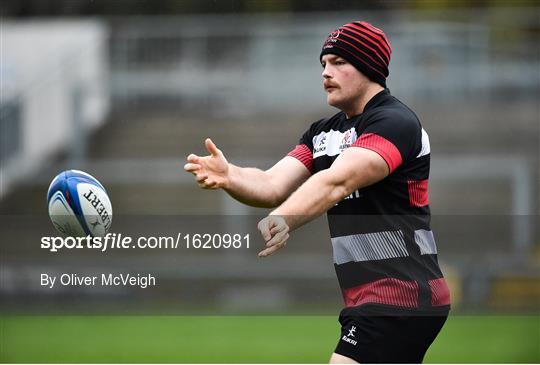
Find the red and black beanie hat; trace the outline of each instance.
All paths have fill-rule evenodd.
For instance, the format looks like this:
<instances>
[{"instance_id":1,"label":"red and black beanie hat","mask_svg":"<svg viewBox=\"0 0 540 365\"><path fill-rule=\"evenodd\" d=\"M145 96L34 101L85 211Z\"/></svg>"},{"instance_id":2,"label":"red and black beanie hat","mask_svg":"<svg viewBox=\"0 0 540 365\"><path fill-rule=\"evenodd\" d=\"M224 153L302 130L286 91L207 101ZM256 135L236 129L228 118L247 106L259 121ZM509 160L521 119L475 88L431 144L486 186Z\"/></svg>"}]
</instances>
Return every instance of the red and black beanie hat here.
<instances>
[{"instance_id":1,"label":"red and black beanie hat","mask_svg":"<svg viewBox=\"0 0 540 365\"><path fill-rule=\"evenodd\" d=\"M383 31L364 21L356 21L342 26L330 33L323 45L320 60L324 54L334 54L343 58L354 66L371 80L378 83L386 88L386 79L389 74L388 66L390 62L391 48L387 38Z\"/></svg>"}]
</instances>

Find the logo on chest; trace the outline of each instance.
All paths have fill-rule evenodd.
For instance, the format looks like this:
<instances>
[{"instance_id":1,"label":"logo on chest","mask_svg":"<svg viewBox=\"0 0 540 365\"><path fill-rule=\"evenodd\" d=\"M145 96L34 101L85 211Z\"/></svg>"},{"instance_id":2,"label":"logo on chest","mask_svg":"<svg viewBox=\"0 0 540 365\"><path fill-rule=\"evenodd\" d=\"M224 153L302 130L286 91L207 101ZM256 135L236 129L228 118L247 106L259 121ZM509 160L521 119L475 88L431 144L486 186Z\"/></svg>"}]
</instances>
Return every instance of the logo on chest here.
<instances>
[{"instance_id":1,"label":"logo on chest","mask_svg":"<svg viewBox=\"0 0 540 365\"><path fill-rule=\"evenodd\" d=\"M313 138L313 144L314 148L313 153L313 158L326 155L331 156L339 155L344 150L352 145L357 139L356 129L353 127L343 132L339 131L331 130L327 132L322 132Z\"/></svg>"}]
</instances>

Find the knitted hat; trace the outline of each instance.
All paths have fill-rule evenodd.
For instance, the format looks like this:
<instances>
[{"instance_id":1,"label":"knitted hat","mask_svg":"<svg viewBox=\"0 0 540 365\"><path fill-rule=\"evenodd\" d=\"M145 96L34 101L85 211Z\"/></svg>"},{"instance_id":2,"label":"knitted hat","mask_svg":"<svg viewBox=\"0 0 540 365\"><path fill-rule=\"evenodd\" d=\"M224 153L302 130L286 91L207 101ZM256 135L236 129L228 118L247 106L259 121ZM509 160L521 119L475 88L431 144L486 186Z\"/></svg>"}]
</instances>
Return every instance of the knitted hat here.
<instances>
[{"instance_id":1,"label":"knitted hat","mask_svg":"<svg viewBox=\"0 0 540 365\"><path fill-rule=\"evenodd\" d=\"M386 88L386 79L389 74L388 66L390 61L391 49L390 45L383 31L364 21L356 21L342 26L330 33L325 41L320 56L320 60L324 54L334 54L345 59L371 80L378 83Z\"/></svg>"}]
</instances>

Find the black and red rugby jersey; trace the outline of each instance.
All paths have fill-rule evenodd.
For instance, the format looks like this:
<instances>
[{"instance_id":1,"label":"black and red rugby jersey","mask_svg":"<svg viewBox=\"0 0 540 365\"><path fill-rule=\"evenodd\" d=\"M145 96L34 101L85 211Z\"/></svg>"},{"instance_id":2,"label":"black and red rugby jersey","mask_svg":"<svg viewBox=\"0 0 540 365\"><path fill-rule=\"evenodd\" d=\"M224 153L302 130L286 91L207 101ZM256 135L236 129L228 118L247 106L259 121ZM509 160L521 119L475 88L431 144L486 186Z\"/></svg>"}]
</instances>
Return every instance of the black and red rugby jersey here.
<instances>
[{"instance_id":1,"label":"black and red rugby jersey","mask_svg":"<svg viewBox=\"0 0 540 365\"><path fill-rule=\"evenodd\" d=\"M362 114L349 119L341 112L329 118L316 121L304 134L296 148L288 154L298 159L314 174L329 167L345 148L360 147L372 150L384 158L390 169L390 174L380 182L357 190L330 209L327 213L333 249L334 264L346 307L374 306L384 311L400 308L429 312L449 309L450 301L449 291L437 261L437 250L433 234L430 228L430 209L428 203L428 182L430 163L430 146L428 136L414 113L385 89L372 98L367 104Z\"/></svg>"}]
</instances>

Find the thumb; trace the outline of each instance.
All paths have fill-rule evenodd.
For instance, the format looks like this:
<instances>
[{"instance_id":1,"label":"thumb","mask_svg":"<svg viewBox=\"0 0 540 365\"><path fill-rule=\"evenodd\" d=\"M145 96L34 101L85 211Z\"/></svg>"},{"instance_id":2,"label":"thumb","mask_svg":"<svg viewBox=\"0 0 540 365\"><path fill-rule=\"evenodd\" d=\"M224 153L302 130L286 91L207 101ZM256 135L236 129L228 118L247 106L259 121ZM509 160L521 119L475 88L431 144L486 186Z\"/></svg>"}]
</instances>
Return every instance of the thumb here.
<instances>
[{"instance_id":1,"label":"thumb","mask_svg":"<svg viewBox=\"0 0 540 365\"><path fill-rule=\"evenodd\" d=\"M218 156L219 154L219 150L210 138L207 138L205 141L205 145L208 152L213 156Z\"/></svg>"}]
</instances>

